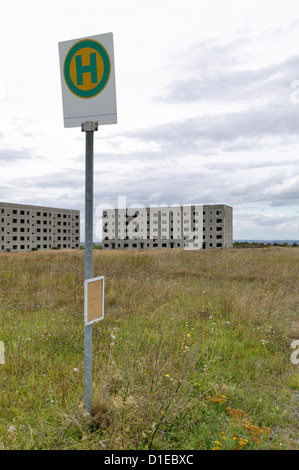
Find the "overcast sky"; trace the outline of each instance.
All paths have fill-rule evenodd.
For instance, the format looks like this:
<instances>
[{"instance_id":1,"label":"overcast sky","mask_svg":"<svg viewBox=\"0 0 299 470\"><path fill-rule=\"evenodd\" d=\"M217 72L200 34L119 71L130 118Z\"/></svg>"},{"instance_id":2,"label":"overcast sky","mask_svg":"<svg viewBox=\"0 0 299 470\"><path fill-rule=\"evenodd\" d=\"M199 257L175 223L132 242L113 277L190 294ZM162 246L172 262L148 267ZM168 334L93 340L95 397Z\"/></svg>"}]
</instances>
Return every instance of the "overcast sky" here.
<instances>
[{"instance_id":1,"label":"overcast sky","mask_svg":"<svg viewBox=\"0 0 299 470\"><path fill-rule=\"evenodd\" d=\"M85 137L80 128L64 129L63 120L58 45L62 41L112 32L114 39L118 124L100 127L95 136L94 212L105 204L117 207L118 199L126 197L127 205L138 204L228 204L234 207L234 239L299 239L299 0L242 0L150 0L91 0L87 2L63 0L47 2L31 0L11 0L1 4L0 55L0 160L1 168L0 201L77 209L81 211L81 240L84 240Z\"/></svg>"}]
</instances>

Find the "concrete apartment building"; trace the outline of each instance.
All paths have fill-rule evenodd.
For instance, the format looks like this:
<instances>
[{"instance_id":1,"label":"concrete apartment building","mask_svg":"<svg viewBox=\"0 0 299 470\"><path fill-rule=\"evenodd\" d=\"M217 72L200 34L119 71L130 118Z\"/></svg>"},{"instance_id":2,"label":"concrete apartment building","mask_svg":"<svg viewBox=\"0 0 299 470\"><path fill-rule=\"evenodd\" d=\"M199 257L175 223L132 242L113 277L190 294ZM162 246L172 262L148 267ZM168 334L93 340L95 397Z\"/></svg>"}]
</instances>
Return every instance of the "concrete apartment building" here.
<instances>
[{"instance_id":1,"label":"concrete apartment building","mask_svg":"<svg viewBox=\"0 0 299 470\"><path fill-rule=\"evenodd\" d=\"M47 207L8 203L0 202L0 238L0 252L7 251L16 252L31 251L32 249L45 250L57 247L63 249L80 249L80 211Z\"/></svg>"},{"instance_id":2,"label":"concrete apartment building","mask_svg":"<svg viewBox=\"0 0 299 470\"><path fill-rule=\"evenodd\" d=\"M193 250L219 248L231 248L233 244L233 208L226 205L220 204L218 205L199 205L164 207L118 209L111 209L103 210L102 219L102 249L149 249L180 248Z\"/></svg>"}]
</instances>

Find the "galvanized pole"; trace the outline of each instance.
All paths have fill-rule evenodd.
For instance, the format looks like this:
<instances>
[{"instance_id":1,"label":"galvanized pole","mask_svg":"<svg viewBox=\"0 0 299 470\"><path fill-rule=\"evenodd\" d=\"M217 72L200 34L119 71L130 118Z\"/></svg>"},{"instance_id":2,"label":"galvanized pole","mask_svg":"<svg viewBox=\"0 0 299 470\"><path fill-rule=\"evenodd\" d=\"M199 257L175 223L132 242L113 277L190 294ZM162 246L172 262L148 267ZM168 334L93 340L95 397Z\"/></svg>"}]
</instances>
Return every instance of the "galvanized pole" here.
<instances>
[{"instance_id":1,"label":"galvanized pole","mask_svg":"<svg viewBox=\"0 0 299 470\"><path fill-rule=\"evenodd\" d=\"M93 165L94 156L93 152L94 132L98 130L98 125L96 122L86 121L82 126L82 131L86 133L86 148L85 171L85 280L93 278ZM92 324L84 326L84 408L91 416L92 406Z\"/></svg>"}]
</instances>

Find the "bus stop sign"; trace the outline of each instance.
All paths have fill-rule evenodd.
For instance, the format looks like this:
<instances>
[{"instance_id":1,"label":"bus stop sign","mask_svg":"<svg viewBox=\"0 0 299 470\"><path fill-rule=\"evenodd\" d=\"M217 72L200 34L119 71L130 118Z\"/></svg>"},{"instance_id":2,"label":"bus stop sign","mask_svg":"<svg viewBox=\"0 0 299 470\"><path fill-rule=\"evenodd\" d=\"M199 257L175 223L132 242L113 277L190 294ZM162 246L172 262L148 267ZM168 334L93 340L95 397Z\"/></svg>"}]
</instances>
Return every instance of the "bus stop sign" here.
<instances>
[{"instance_id":1,"label":"bus stop sign","mask_svg":"<svg viewBox=\"0 0 299 470\"><path fill-rule=\"evenodd\" d=\"M101 34L101 35L61 42L59 44L60 69L64 120L64 127L81 127L83 122L90 121L98 122L98 125L113 124L117 122L114 58L113 37L112 33Z\"/></svg>"}]
</instances>

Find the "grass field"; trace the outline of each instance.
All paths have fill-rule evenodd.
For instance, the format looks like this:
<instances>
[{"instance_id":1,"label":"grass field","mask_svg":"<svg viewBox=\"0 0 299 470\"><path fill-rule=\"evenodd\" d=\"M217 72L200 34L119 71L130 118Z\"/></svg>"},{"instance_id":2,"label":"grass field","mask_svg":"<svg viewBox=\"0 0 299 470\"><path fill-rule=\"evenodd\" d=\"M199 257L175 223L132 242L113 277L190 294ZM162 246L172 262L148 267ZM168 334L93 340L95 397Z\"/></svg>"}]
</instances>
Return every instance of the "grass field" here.
<instances>
[{"instance_id":1,"label":"grass field","mask_svg":"<svg viewBox=\"0 0 299 470\"><path fill-rule=\"evenodd\" d=\"M193 252L172 250L151 252L94 251L94 276L105 275L105 319L93 325L93 411L91 420L83 411L83 305L84 251L56 251L24 253L4 253L0 255L0 337L5 349L5 361L0 366L0 449L103 449L107 450L236 449L298 449L298 365L291 363L291 342L299 337L299 248L281 248L213 250Z\"/></svg>"}]
</instances>

